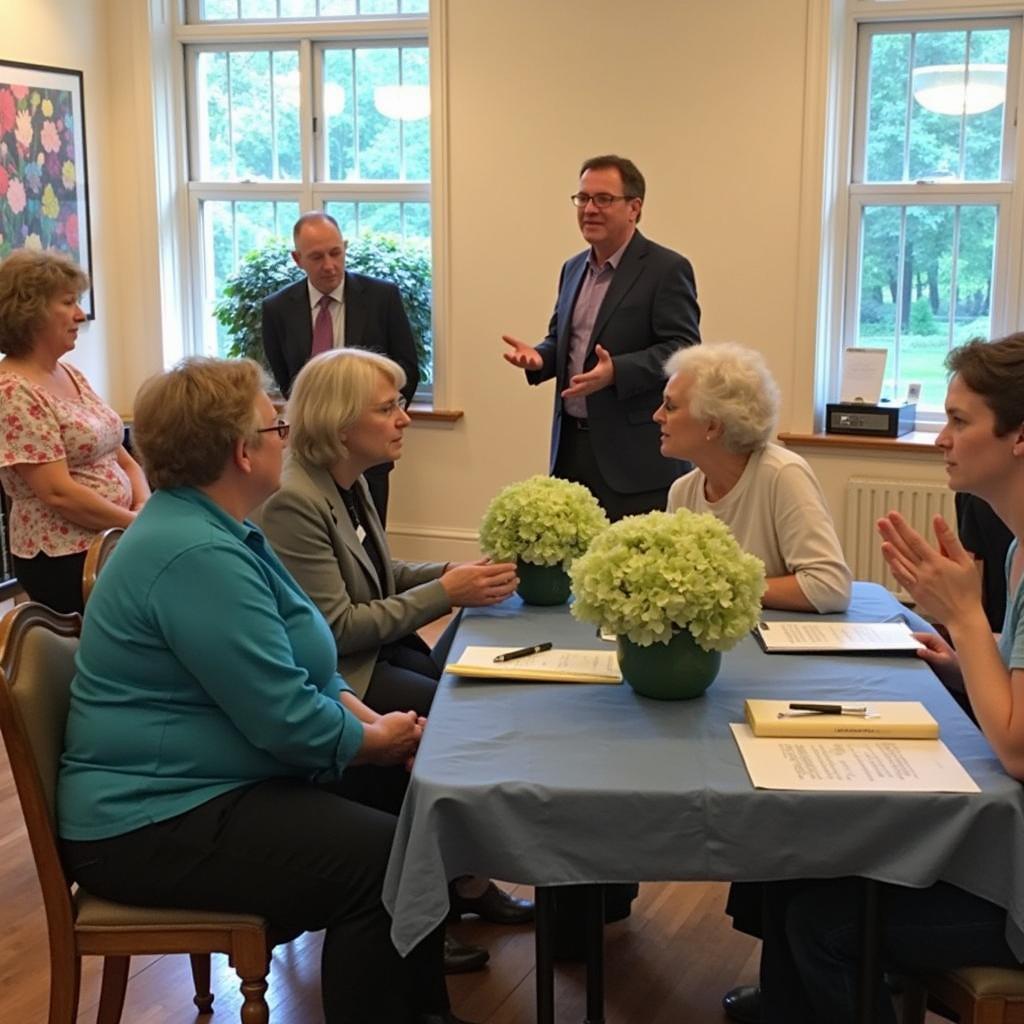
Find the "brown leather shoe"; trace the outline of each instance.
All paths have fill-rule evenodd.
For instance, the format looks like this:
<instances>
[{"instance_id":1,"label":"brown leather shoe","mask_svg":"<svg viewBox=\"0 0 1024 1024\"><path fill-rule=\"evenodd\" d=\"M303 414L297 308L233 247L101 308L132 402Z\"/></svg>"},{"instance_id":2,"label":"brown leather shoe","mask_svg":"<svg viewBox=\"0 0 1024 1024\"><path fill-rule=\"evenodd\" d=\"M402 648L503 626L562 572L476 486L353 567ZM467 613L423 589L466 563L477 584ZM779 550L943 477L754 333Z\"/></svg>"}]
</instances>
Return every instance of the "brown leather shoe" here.
<instances>
[{"instance_id":1,"label":"brown leather shoe","mask_svg":"<svg viewBox=\"0 0 1024 1024\"><path fill-rule=\"evenodd\" d=\"M481 895L476 897L463 897L459 895L455 885L451 886L449 920L459 920L463 914L476 914L482 919L492 923L510 925L528 923L534 920L534 905L532 901L516 898L497 886L494 882L488 882L487 887Z\"/></svg>"}]
</instances>

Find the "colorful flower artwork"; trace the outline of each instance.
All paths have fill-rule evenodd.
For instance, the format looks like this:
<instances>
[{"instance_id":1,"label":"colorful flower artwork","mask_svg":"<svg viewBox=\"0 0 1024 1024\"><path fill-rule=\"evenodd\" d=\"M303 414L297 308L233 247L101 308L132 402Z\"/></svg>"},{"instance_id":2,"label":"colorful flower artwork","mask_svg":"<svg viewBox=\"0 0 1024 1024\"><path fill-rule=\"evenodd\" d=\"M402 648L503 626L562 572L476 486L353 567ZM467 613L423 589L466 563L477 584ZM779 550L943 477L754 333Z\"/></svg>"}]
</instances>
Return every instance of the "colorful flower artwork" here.
<instances>
[{"instance_id":1,"label":"colorful flower artwork","mask_svg":"<svg viewBox=\"0 0 1024 1024\"><path fill-rule=\"evenodd\" d=\"M0 61L0 260L17 248L53 249L66 253L86 270L90 269L82 75L79 71ZM92 316L92 293L83 296L83 308Z\"/></svg>"}]
</instances>

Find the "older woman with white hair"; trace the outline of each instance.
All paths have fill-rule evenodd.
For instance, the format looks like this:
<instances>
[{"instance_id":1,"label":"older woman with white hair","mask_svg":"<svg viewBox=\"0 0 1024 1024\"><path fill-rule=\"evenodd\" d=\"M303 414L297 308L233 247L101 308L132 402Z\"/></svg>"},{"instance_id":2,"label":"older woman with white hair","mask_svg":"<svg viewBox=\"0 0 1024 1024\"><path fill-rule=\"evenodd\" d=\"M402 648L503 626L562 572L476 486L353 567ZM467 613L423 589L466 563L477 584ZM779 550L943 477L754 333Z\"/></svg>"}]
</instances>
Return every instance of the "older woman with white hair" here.
<instances>
[{"instance_id":1,"label":"older woman with white hair","mask_svg":"<svg viewBox=\"0 0 1024 1024\"><path fill-rule=\"evenodd\" d=\"M288 405L292 447L279 490L264 505L257 518L276 553L326 618L336 640L339 673L367 705L379 713L410 708L427 716L454 632L455 620L432 651L415 631L460 606L488 606L509 597L518 582L513 563L412 563L393 558L363 475L368 468L401 458L404 430L410 421L400 392L406 378L400 365L373 351L349 348L326 352L310 360L297 375ZM533 920L533 903L517 899L485 879L465 878L453 882L450 895L453 914L473 913L497 923L514 924ZM447 938L444 964L449 973L481 967L487 959L486 949L458 944Z\"/></svg>"},{"instance_id":2,"label":"older woman with white hair","mask_svg":"<svg viewBox=\"0 0 1024 1024\"><path fill-rule=\"evenodd\" d=\"M711 512L731 529L741 546L764 561L768 585L762 604L772 608L824 613L845 611L850 601L851 579L822 491L810 467L800 456L769 441L778 416L778 387L760 354L736 343L696 346L675 352L666 363L667 384L654 419L661 427L661 453L666 457L691 460L696 468L673 483L668 500L668 512L684 507L696 512Z\"/></svg>"}]
</instances>

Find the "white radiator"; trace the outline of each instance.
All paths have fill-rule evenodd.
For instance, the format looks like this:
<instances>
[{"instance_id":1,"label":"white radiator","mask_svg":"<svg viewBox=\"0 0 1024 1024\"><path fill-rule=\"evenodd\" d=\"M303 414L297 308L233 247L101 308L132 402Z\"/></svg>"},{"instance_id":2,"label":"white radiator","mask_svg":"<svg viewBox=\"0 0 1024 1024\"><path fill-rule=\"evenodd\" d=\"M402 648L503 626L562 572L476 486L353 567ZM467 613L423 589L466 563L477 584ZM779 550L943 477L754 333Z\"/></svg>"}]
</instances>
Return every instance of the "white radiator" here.
<instances>
[{"instance_id":1,"label":"white radiator","mask_svg":"<svg viewBox=\"0 0 1024 1024\"><path fill-rule=\"evenodd\" d=\"M881 541L875 525L880 517L892 510L899 511L914 528L933 541L932 518L937 514L943 515L950 524L956 526L954 494L946 485L859 477L851 477L847 485L846 496L844 552L855 579L880 583L902 598L906 597L885 564L880 549Z\"/></svg>"}]
</instances>

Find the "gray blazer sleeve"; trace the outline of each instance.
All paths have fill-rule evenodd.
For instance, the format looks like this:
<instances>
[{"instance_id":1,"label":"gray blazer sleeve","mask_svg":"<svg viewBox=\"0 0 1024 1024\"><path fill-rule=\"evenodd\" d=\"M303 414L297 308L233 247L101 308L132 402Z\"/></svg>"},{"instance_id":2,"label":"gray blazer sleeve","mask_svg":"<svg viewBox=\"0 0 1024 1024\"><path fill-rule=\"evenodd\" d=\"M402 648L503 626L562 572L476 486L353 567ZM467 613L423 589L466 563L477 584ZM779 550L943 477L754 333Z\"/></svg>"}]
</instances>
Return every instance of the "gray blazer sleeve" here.
<instances>
[{"instance_id":1,"label":"gray blazer sleeve","mask_svg":"<svg viewBox=\"0 0 1024 1024\"><path fill-rule=\"evenodd\" d=\"M392 562L403 581L416 581L400 592L381 597L362 564L345 541L328 502L297 488L285 487L270 498L259 513L259 522L274 550L302 588L322 612L336 639L339 655L339 670L360 696L365 692L380 646L397 640L452 610L447 594L439 581L444 565L407 566Z\"/></svg>"}]
</instances>

